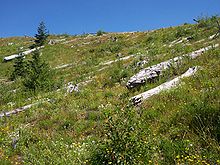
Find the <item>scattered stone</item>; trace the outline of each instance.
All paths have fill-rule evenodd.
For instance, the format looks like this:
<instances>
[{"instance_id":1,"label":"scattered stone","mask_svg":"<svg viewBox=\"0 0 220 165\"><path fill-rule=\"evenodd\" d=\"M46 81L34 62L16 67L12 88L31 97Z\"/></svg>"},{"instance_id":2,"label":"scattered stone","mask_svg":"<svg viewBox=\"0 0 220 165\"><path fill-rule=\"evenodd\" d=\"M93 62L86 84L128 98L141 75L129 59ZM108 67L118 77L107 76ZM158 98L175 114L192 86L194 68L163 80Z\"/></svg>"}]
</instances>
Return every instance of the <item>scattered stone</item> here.
<instances>
[{"instance_id":1,"label":"scattered stone","mask_svg":"<svg viewBox=\"0 0 220 165\"><path fill-rule=\"evenodd\" d=\"M13 44L15 43L11 42L7 44L8 46L15 45Z\"/></svg>"},{"instance_id":2,"label":"scattered stone","mask_svg":"<svg viewBox=\"0 0 220 165\"><path fill-rule=\"evenodd\" d=\"M113 42L117 42L118 41L117 37L111 37L112 41Z\"/></svg>"},{"instance_id":3,"label":"scattered stone","mask_svg":"<svg viewBox=\"0 0 220 165\"><path fill-rule=\"evenodd\" d=\"M70 82L68 83L66 89L67 87L67 93L71 93L74 92L72 91L79 92L78 84L74 85Z\"/></svg>"},{"instance_id":4,"label":"scattered stone","mask_svg":"<svg viewBox=\"0 0 220 165\"><path fill-rule=\"evenodd\" d=\"M146 60L141 61L137 62L136 66L137 64L137 67L141 67L141 68L146 64L149 62Z\"/></svg>"},{"instance_id":5,"label":"scattered stone","mask_svg":"<svg viewBox=\"0 0 220 165\"><path fill-rule=\"evenodd\" d=\"M122 57L122 53L118 53L116 56L117 58L121 58Z\"/></svg>"}]
</instances>

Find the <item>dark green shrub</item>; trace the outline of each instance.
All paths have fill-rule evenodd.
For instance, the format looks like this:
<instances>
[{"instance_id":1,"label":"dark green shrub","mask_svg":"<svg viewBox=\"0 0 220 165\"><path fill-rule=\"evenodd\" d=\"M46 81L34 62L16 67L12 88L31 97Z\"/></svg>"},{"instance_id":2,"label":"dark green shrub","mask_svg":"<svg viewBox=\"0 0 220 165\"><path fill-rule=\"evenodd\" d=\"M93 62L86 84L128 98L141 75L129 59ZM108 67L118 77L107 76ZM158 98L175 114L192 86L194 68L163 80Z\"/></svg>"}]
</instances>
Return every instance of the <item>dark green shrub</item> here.
<instances>
[{"instance_id":1,"label":"dark green shrub","mask_svg":"<svg viewBox=\"0 0 220 165\"><path fill-rule=\"evenodd\" d=\"M121 165L128 164L126 165L141 164L145 164L150 158L151 154L149 153L151 150L151 146L146 140L147 136L147 131L142 129L141 119L135 110L133 110L130 108L125 108L127 109L117 110L117 114L113 117L108 117L108 120L105 126L105 139L98 144L98 146L93 153L91 160L91 164L99 165L100 164L110 164Z\"/></svg>"},{"instance_id":2,"label":"dark green shrub","mask_svg":"<svg viewBox=\"0 0 220 165\"><path fill-rule=\"evenodd\" d=\"M217 21L219 17L216 15L215 15L211 17L205 16L200 16L196 19L195 20L198 24L198 28L203 28L212 29L210 28L215 27L217 22L215 21Z\"/></svg>"},{"instance_id":3,"label":"dark green shrub","mask_svg":"<svg viewBox=\"0 0 220 165\"><path fill-rule=\"evenodd\" d=\"M120 61L113 67L113 68L108 71L108 78L105 82L105 85L112 86L116 83L120 83L122 82L124 78L129 77L130 74L128 69L123 67L123 66Z\"/></svg>"},{"instance_id":4,"label":"dark green shrub","mask_svg":"<svg viewBox=\"0 0 220 165\"><path fill-rule=\"evenodd\" d=\"M175 35L176 38L184 37L188 37L193 35L195 33L193 31L188 28L180 27L178 27Z\"/></svg>"},{"instance_id":5,"label":"dark green shrub","mask_svg":"<svg viewBox=\"0 0 220 165\"><path fill-rule=\"evenodd\" d=\"M35 43L31 46L29 47L32 48L42 46L44 45L49 35L49 33L46 28L45 24L43 21L41 22L40 23L37 30L38 32L39 33L35 34Z\"/></svg>"},{"instance_id":6,"label":"dark green shrub","mask_svg":"<svg viewBox=\"0 0 220 165\"><path fill-rule=\"evenodd\" d=\"M29 60L27 72L23 82L24 87L30 91L35 92L38 90L47 90L45 91L52 89L54 85L53 78L52 80L53 75L52 71L50 69L49 65L40 58L40 54L39 51L35 51L33 54L32 59L30 62Z\"/></svg>"},{"instance_id":7,"label":"dark green shrub","mask_svg":"<svg viewBox=\"0 0 220 165\"><path fill-rule=\"evenodd\" d=\"M107 32L101 31L103 30L98 30L96 34L98 36L100 36L106 33Z\"/></svg>"},{"instance_id":8,"label":"dark green shrub","mask_svg":"<svg viewBox=\"0 0 220 165\"><path fill-rule=\"evenodd\" d=\"M28 62L24 61L24 57L22 56L17 58L16 58L13 66L14 68L13 72L11 74L10 79L13 80L17 79L19 77L24 78L27 72L27 63Z\"/></svg>"}]
</instances>

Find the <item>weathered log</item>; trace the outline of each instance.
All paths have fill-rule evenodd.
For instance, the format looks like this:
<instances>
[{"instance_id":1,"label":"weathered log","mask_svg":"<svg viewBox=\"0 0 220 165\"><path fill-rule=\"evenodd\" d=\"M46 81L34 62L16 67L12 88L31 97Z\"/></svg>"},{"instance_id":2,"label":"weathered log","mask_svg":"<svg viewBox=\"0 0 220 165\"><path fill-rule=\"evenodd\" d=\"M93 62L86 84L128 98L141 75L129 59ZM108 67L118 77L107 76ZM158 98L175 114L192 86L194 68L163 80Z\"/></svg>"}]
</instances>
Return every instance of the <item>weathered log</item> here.
<instances>
[{"instance_id":1,"label":"weathered log","mask_svg":"<svg viewBox=\"0 0 220 165\"><path fill-rule=\"evenodd\" d=\"M8 116L6 117L13 115L13 114L17 114L18 113L26 110L36 105L38 105L47 101L49 100L40 100L42 101L38 101L38 102L27 105L13 110L11 111L5 112L0 114L0 118L5 117L3 116Z\"/></svg>"},{"instance_id":2,"label":"weathered log","mask_svg":"<svg viewBox=\"0 0 220 165\"><path fill-rule=\"evenodd\" d=\"M60 42L65 41L66 41L65 37L64 39L53 39L49 40L48 44L51 45L53 45Z\"/></svg>"},{"instance_id":3,"label":"weathered log","mask_svg":"<svg viewBox=\"0 0 220 165\"><path fill-rule=\"evenodd\" d=\"M62 69L68 67L73 66L73 63L68 64L60 65L54 68L55 69Z\"/></svg>"},{"instance_id":4,"label":"weathered log","mask_svg":"<svg viewBox=\"0 0 220 165\"><path fill-rule=\"evenodd\" d=\"M185 57L191 58L193 59L200 55L206 51L214 47L218 47L219 45L220 44L215 44L217 45L210 46L203 48L200 49L188 54L176 57L152 66L146 68L142 70L138 73L130 78L126 85L128 89L130 89L140 85L144 84L148 81L152 80L158 77L164 73L162 72L168 69L172 66L175 66L181 63Z\"/></svg>"},{"instance_id":5,"label":"weathered log","mask_svg":"<svg viewBox=\"0 0 220 165\"><path fill-rule=\"evenodd\" d=\"M142 101L148 99L148 98L161 92L162 91L170 89L178 85L179 84L181 79L185 77L188 77L193 75L197 72L198 68L197 66L195 67L189 68L185 73L180 76L177 77L170 81L164 83L156 87L145 92L135 96L130 99L134 105L140 104Z\"/></svg>"},{"instance_id":6,"label":"weathered log","mask_svg":"<svg viewBox=\"0 0 220 165\"><path fill-rule=\"evenodd\" d=\"M39 49L44 47L45 46L40 46L42 47L39 47L25 51L21 53L12 55L5 57L4 56L4 60L3 58L4 62L10 61L14 59L19 57L24 56L31 53L36 50L40 50Z\"/></svg>"},{"instance_id":7,"label":"weathered log","mask_svg":"<svg viewBox=\"0 0 220 165\"><path fill-rule=\"evenodd\" d=\"M126 60L130 58L136 56L134 55L131 55L127 56L114 60L102 63L100 64L103 65L109 65L116 62Z\"/></svg>"}]
</instances>

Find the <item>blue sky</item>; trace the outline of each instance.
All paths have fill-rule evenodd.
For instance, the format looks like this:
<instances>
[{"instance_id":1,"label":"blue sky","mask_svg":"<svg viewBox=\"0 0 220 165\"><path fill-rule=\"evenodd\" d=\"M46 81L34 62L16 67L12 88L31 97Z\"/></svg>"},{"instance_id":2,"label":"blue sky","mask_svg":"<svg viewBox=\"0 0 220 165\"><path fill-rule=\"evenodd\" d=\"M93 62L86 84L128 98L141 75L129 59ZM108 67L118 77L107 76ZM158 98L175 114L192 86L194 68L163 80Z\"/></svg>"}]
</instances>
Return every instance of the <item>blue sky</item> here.
<instances>
[{"instance_id":1,"label":"blue sky","mask_svg":"<svg viewBox=\"0 0 220 165\"><path fill-rule=\"evenodd\" d=\"M0 37L19 36L28 35L33 36L36 32L37 27L40 21L44 21L50 33L57 34L67 33L70 34L79 34L99 31L97 30L102 30L110 32L133 31L140 31L160 28L178 25L185 23L193 23L192 19L202 15L212 15L216 14L220 15L220 0L144 0L0 0Z\"/></svg>"}]
</instances>

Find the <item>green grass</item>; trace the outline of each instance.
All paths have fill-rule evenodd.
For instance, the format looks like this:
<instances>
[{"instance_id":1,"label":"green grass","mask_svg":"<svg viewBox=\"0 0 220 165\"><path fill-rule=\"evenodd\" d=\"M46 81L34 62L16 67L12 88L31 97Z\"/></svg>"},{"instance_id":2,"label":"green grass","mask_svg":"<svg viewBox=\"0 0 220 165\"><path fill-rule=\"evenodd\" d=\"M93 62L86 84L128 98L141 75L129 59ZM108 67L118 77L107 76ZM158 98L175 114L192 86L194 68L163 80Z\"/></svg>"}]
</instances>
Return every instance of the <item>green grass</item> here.
<instances>
[{"instance_id":1,"label":"green grass","mask_svg":"<svg viewBox=\"0 0 220 165\"><path fill-rule=\"evenodd\" d=\"M51 45L46 44L41 56L53 68L60 65L73 63L71 67L56 70L55 79L62 87L60 91L39 92L35 95L24 91L20 79L12 82L8 79L13 67L13 61L5 63L0 63L0 112L7 111L47 98L52 101L37 105L24 112L8 117L0 118L0 164L136 164L220 164L220 136L219 132L220 126L220 92L220 55L220 48L211 49L194 60L185 60L183 64L175 68L166 71L163 76L153 82L144 85L137 89L129 90L125 86L128 79L142 69L135 64L142 59L149 59L149 63L145 64L144 68L171 58L182 55L213 44L220 43L220 38L211 41L208 37L216 33L217 29L213 20L204 19L202 24L186 24L179 26L156 30L151 32L119 33L106 33L99 36L94 35L70 36L66 34L62 35L52 35L49 39L59 39L64 38L70 42L66 44L62 42ZM132 106L129 101L131 97L153 88L183 73L191 66L201 66L200 70L193 77L185 78L181 86L171 90L163 92L150 98L137 107ZM31 45L32 38L15 37L0 39L0 57L17 53L20 46L26 48ZM70 81L77 83L90 79L92 77L92 82L80 87L80 93L65 94L64 84ZM127 60L114 63L99 72L102 67L101 63L117 59L118 52L123 57L133 54L138 54ZM191 40L169 46L172 41L190 36ZM16 149L12 147L12 139L19 133ZM117 37L117 42L112 38ZM27 61L32 56L27 56ZM16 43L10 46L10 42Z\"/></svg>"}]
</instances>

